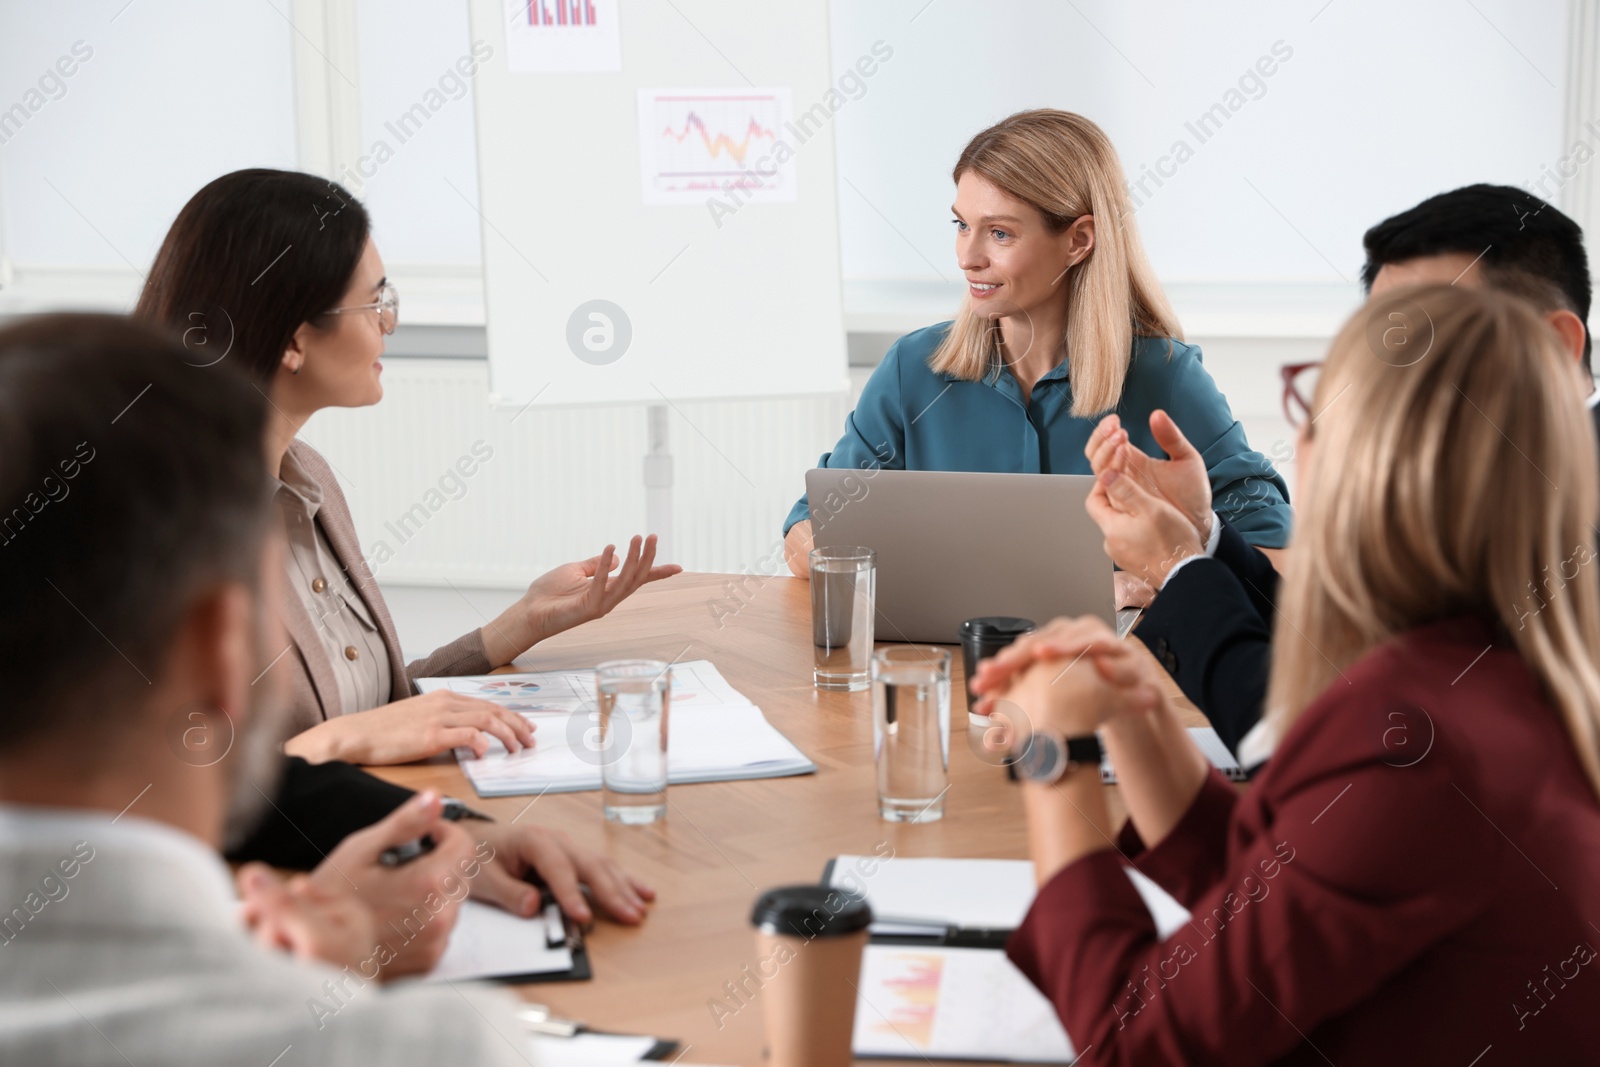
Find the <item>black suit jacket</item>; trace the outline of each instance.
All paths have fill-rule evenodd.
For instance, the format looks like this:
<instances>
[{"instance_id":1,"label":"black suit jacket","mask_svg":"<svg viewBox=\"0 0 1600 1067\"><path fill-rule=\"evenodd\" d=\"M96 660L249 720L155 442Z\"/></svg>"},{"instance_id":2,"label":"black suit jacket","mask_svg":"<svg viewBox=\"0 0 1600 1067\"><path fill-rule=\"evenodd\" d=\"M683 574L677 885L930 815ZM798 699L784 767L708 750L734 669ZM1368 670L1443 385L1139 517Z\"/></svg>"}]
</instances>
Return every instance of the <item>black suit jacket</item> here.
<instances>
[{"instance_id":1,"label":"black suit jacket","mask_svg":"<svg viewBox=\"0 0 1600 1067\"><path fill-rule=\"evenodd\" d=\"M1237 754L1237 745L1262 716L1270 670L1272 625L1280 578L1268 559L1224 522L1215 558L1191 561L1174 574L1144 613L1135 632L1178 683L1185 695L1209 718L1224 743ZM1600 439L1600 407L1589 409Z\"/></svg>"},{"instance_id":2,"label":"black suit jacket","mask_svg":"<svg viewBox=\"0 0 1600 1067\"><path fill-rule=\"evenodd\" d=\"M1205 713L1228 748L1236 753L1238 744L1261 717L1270 669L1272 623L1280 578L1269 560L1224 521L1215 558L1192 560L1173 575L1144 613L1135 631L1191 701Z\"/></svg>"},{"instance_id":3,"label":"black suit jacket","mask_svg":"<svg viewBox=\"0 0 1600 1067\"><path fill-rule=\"evenodd\" d=\"M310 870L345 837L385 817L412 796L414 791L383 781L350 764L336 761L313 765L297 757L286 757L279 787L261 823L246 840L228 852L227 857L232 862L260 861L283 869Z\"/></svg>"}]
</instances>

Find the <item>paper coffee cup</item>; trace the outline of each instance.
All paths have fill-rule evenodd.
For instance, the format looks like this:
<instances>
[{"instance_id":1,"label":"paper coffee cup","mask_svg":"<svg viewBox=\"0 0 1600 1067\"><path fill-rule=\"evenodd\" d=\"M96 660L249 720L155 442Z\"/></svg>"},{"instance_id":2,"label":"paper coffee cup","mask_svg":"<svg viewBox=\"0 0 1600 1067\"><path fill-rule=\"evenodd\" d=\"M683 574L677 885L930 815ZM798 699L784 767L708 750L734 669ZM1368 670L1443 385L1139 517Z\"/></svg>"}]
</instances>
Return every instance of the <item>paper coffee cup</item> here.
<instances>
[{"instance_id":1,"label":"paper coffee cup","mask_svg":"<svg viewBox=\"0 0 1600 1067\"><path fill-rule=\"evenodd\" d=\"M777 971L760 989L767 1044L768 1063L773 1067L846 1067L853 1062L852 1036L861 961L872 916L870 906L860 898L826 886L808 885L771 889L758 898L750 920L756 929L756 947L765 971Z\"/></svg>"}]
</instances>

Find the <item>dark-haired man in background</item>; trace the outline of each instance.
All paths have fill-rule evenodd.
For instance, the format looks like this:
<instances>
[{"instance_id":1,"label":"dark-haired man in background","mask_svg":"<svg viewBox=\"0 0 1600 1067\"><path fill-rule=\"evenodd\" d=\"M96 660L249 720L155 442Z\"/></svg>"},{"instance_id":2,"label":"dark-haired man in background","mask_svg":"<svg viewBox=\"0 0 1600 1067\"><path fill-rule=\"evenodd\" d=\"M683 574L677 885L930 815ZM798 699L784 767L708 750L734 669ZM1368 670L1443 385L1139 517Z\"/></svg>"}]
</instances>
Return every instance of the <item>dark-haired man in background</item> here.
<instances>
[{"instance_id":1,"label":"dark-haired man in background","mask_svg":"<svg viewBox=\"0 0 1600 1067\"><path fill-rule=\"evenodd\" d=\"M1261 720L1270 669L1272 626L1279 577L1271 562L1213 514L1204 464L1168 420L1155 435L1169 457L1154 460L1133 449L1113 415L1098 427L1086 450L1105 490L1103 503L1090 509L1106 536L1108 550L1119 567L1143 576L1159 592L1134 631L1247 766L1264 759L1272 742L1262 734L1244 741ZM1580 226L1556 208L1519 188L1478 184L1436 195L1366 231L1362 283L1370 296L1408 285L1435 283L1499 289L1520 295L1540 310L1583 372L1575 375L1600 432L1600 392L1594 391L1588 323L1592 285Z\"/></svg>"}]
</instances>

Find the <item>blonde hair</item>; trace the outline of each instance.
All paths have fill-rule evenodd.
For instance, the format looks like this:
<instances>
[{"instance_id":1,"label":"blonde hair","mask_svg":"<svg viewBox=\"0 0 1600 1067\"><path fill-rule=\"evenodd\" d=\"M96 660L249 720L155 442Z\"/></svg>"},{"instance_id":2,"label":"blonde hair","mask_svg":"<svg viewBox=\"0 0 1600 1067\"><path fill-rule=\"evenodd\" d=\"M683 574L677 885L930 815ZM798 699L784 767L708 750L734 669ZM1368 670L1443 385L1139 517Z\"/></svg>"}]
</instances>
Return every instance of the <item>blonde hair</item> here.
<instances>
[{"instance_id":1,"label":"blonde hair","mask_svg":"<svg viewBox=\"0 0 1600 1067\"><path fill-rule=\"evenodd\" d=\"M1095 244L1087 257L1068 271L1065 289L1070 312L1061 356L1071 358L1072 414L1085 418L1111 410L1121 399L1135 335L1183 339L1181 329L1155 277L1137 235L1120 161L1106 134L1092 121L1066 111L1043 109L1020 112L977 134L962 152L952 172L955 182L971 170L1009 195L1033 206L1058 233L1084 214L1095 216ZM1001 359L994 323L974 311L966 298L952 325L929 361L930 369L974 382L999 371Z\"/></svg>"},{"instance_id":2,"label":"blonde hair","mask_svg":"<svg viewBox=\"0 0 1600 1067\"><path fill-rule=\"evenodd\" d=\"M1600 505L1594 435L1577 394L1577 370L1553 332L1533 309L1513 295L1432 285L1377 297L1347 322L1332 344L1312 402L1315 455L1299 486L1296 527L1275 629L1267 718L1280 738L1303 710L1363 654L1394 635L1432 620L1468 613L1497 621L1557 709L1591 783L1600 795L1600 596L1593 573L1569 578L1562 566L1595 559L1594 525Z\"/></svg>"}]
</instances>

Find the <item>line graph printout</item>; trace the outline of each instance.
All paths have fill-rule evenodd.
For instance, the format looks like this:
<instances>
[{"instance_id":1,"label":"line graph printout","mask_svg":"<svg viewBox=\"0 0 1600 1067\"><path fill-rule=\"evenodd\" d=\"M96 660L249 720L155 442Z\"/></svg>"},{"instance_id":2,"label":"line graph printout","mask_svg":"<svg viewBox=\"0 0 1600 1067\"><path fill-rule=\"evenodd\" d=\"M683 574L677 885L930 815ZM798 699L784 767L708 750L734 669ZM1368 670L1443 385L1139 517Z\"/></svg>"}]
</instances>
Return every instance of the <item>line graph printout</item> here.
<instances>
[{"instance_id":1,"label":"line graph printout","mask_svg":"<svg viewBox=\"0 0 1600 1067\"><path fill-rule=\"evenodd\" d=\"M788 88L692 89L642 88L638 92L642 194L646 204L704 204L711 196L741 204L750 201L791 202L796 199L795 171L792 161L798 147L806 139L790 123L792 94Z\"/></svg>"},{"instance_id":2,"label":"line graph printout","mask_svg":"<svg viewBox=\"0 0 1600 1067\"><path fill-rule=\"evenodd\" d=\"M619 71L621 66L618 0L500 0L503 10L507 47L507 63L509 71L557 73Z\"/></svg>"}]
</instances>

